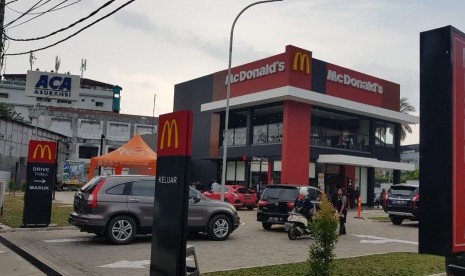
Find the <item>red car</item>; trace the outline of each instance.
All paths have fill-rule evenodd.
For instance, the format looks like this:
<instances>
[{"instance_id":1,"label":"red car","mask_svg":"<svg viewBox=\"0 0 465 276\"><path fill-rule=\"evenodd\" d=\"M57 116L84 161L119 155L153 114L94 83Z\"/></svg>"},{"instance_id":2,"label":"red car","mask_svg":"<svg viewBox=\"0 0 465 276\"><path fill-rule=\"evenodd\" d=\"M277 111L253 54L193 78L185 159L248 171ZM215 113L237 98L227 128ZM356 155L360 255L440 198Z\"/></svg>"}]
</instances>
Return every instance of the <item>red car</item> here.
<instances>
[{"instance_id":1,"label":"red car","mask_svg":"<svg viewBox=\"0 0 465 276\"><path fill-rule=\"evenodd\" d=\"M236 208L245 207L249 210L253 210L256 206L257 196L254 190L245 187L240 185L226 185L225 188L226 189L224 195L224 201L228 202L234 205ZM211 199L220 200L221 196L220 191L207 191L202 194Z\"/></svg>"}]
</instances>

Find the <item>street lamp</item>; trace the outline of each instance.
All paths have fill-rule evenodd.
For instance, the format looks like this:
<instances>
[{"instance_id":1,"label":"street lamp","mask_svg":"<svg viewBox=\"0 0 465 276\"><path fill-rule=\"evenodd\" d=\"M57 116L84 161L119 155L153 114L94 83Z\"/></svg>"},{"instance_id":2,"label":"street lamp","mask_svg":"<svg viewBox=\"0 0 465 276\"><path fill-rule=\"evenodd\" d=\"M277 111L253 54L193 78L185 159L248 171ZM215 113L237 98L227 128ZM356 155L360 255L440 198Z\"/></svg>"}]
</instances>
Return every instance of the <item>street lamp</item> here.
<instances>
[{"instance_id":1,"label":"street lamp","mask_svg":"<svg viewBox=\"0 0 465 276\"><path fill-rule=\"evenodd\" d=\"M255 5L272 2L282 1L284 0L268 0L266 1L261 1L255 2L247 6L239 12L234 21L232 25L230 33L229 52L229 57L227 77L226 103L225 116L225 125L223 137L223 158L221 186L221 201L224 201L224 197L226 177L227 157L227 151L228 141L227 139L228 135L229 107L230 94L231 72L232 49L233 41L233 34L235 25L239 17L249 8Z\"/></svg>"},{"instance_id":2,"label":"street lamp","mask_svg":"<svg viewBox=\"0 0 465 276\"><path fill-rule=\"evenodd\" d=\"M36 139L38 139L38 122L39 116L43 114L45 111L45 110L41 112L41 113L37 115L37 110L38 108L44 100L49 99L49 98L51 95L50 94L43 97L41 98L39 102L34 105L33 112L33 117L31 118L35 118L35 131Z\"/></svg>"}]
</instances>

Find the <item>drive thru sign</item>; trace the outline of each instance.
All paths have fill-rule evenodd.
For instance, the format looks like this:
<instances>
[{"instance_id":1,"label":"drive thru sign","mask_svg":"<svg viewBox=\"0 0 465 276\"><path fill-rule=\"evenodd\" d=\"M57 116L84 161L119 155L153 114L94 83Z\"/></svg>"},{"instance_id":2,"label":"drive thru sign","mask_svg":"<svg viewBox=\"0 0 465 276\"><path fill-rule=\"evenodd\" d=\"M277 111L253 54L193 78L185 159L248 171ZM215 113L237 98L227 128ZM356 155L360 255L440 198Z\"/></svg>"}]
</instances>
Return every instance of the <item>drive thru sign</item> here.
<instances>
[{"instance_id":1,"label":"drive thru sign","mask_svg":"<svg viewBox=\"0 0 465 276\"><path fill-rule=\"evenodd\" d=\"M56 173L56 142L52 142L31 140L29 143L27 169L27 182L24 199L23 225L46 225L50 224L52 198Z\"/></svg>"}]
</instances>

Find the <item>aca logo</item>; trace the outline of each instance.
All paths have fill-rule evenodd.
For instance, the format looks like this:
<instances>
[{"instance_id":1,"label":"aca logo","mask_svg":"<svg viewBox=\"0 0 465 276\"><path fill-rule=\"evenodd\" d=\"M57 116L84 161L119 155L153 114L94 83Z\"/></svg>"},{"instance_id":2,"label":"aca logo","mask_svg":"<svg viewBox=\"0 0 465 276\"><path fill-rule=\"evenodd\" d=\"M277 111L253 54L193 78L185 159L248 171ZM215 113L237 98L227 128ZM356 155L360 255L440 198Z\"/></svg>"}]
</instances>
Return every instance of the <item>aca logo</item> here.
<instances>
[{"instance_id":1,"label":"aca logo","mask_svg":"<svg viewBox=\"0 0 465 276\"><path fill-rule=\"evenodd\" d=\"M40 75L39 79L35 85L36 90L37 89L46 89L60 91L71 91L72 80L71 77L67 77L55 76L50 77L50 79L48 75Z\"/></svg>"}]
</instances>

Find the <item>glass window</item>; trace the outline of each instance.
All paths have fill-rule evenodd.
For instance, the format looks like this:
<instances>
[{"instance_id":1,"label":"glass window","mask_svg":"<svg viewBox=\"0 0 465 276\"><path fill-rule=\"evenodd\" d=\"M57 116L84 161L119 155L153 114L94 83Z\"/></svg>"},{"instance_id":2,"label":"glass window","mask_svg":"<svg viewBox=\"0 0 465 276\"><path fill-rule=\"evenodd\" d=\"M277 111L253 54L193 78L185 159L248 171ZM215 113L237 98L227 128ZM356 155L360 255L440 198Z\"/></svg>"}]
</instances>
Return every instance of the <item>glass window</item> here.
<instances>
[{"instance_id":1,"label":"glass window","mask_svg":"<svg viewBox=\"0 0 465 276\"><path fill-rule=\"evenodd\" d=\"M245 181L245 172L246 168L245 161L237 161L236 168L236 181Z\"/></svg>"},{"instance_id":2,"label":"glass window","mask_svg":"<svg viewBox=\"0 0 465 276\"><path fill-rule=\"evenodd\" d=\"M268 125L268 142L271 143L280 143L282 139L282 123L277 123L279 124L272 124Z\"/></svg>"},{"instance_id":3,"label":"glass window","mask_svg":"<svg viewBox=\"0 0 465 276\"><path fill-rule=\"evenodd\" d=\"M380 146L389 147L393 148L394 147L395 135L395 126L393 125L377 122L375 125L375 145Z\"/></svg>"},{"instance_id":4,"label":"glass window","mask_svg":"<svg viewBox=\"0 0 465 276\"><path fill-rule=\"evenodd\" d=\"M233 144L234 142L233 138L234 136L234 129L228 129L228 131L226 135L227 145L230 146L235 144Z\"/></svg>"},{"instance_id":5,"label":"glass window","mask_svg":"<svg viewBox=\"0 0 465 276\"><path fill-rule=\"evenodd\" d=\"M385 138L386 130L384 126L384 124L378 123L376 123L375 130L375 145L380 146L383 144Z\"/></svg>"},{"instance_id":6,"label":"glass window","mask_svg":"<svg viewBox=\"0 0 465 276\"><path fill-rule=\"evenodd\" d=\"M228 161L227 163L227 167L226 180L229 181L233 181L235 180L236 166L235 167L236 163L233 161Z\"/></svg>"},{"instance_id":7,"label":"glass window","mask_svg":"<svg viewBox=\"0 0 465 276\"><path fill-rule=\"evenodd\" d=\"M133 182L131 195L136 196L141 196L154 197L155 189L155 181L146 180L143 180L139 181Z\"/></svg>"},{"instance_id":8,"label":"glass window","mask_svg":"<svg viewBox=\"0 0 465 276\"><path fill-rule=\"evenodd\" d=\"M124 193L124 189L126 185L126 183L118 185L117 185L108 189L106 192L107 194L116 195L123 195Z\"/></svg>"},{"instance_id":9,"label":"glass window","mask_svg":"<svg viewBox=\"0 0 465 276\"><path fill-rule=\"evenodd\" d=\"M267 142L267 125L261 125L257 126L254 126L253 138L253 142L254 144L265 143Z\"/></svg>"},{"instance_id":10,"label":"glass window","mask_svg":"<svg viewBox=\"0 0 465 276\"><path fill-rule=\"evenodd\" d=\"M93 157L98 156L98 147L86 146L80 146L79 149L79 158L88 159L92 158Z\"/></svg>"},{"instance_id":11,"label":"glass window","mask_svg":"<svg viewBox=\"0 0 465 276\"><path fill-rule=\"evenodd\" d=\"M234 145L245 145L246 143L246 128L236 128L234 132Z\"/></svg>"},{"instance_id":12,"label":"glass window","mask_svg":"<svg viewBox=\"0 0 465 276\"><path fill-rule=\"evenodd\" d=\"M386 125L386 136L385 143L386 147L394 147L394 139L395 127L392 125Z\"/></svg>"},{"instance_id":13,"label":"glass window","mask_svg":"<svg viewBox=\"0 0 465 276\"><path fill-rule=\"evenodd\" d=\"M193 189L189 189L189 199L200 197L198 195Z\"/></svg>"}]
</instances>

